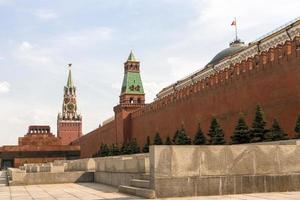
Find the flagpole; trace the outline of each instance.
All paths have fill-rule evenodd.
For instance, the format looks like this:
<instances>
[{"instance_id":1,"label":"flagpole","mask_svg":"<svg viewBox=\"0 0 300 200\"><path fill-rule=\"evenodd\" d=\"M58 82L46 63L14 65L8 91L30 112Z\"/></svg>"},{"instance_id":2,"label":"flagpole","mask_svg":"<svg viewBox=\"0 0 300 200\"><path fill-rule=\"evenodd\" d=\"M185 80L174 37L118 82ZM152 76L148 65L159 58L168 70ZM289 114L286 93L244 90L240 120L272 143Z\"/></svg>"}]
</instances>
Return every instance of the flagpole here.
<instances>
[{"instance_id":1,"label":"flagpole","mask_svg":"<svg viewBox=\"0 0 300 200\"><path fill-rule=\"evenodd\" d=\"M237 33L237 25L236 16L235 19L235 37L236 35L235 40L237 41L238 40Z\"/></svg>"}]
</instances>

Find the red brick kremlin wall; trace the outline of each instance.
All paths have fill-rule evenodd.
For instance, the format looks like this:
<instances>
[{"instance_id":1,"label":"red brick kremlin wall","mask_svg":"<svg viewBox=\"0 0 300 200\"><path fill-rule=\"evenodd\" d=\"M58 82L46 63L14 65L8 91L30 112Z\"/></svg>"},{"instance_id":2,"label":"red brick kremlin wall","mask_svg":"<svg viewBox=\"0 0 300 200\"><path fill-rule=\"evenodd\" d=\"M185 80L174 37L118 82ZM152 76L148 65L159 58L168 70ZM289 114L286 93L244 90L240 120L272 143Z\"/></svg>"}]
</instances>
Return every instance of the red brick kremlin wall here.
<instances>
[{"instance_id":1,"label":"red brick kremlin wall","mask_svg":"<svg viewBox=\"0 0 300 200\"><path fill-rule=\"evenodd\" d=\"M102 126L83 136L76 140L71 144L76 145L80 145L81 153L81 157L85 158L87 157L91 157L99 150L101 143L105 144L109 144L116 143L116 139L115 122L113 121Z\"/></svg>"},{"instance_id":2,"label":"red brick kremlin wall","mask_svg":"<svg viewBox=\"0 0 300 200\"><path fill-rule=\"evenodd\" d=\"M243 113L250 127L254 114L256 105L260 104L264 111L268 127L270 127L274 117L278 119L283 129L291 136L293 136L296 117L300 112L300 47L296 48L296 41L288 42L283 45L278 46L260 54L232 66L194 84L180 90L175 93L158 100L130 114L128 122L130 123L131 133L125 133L138 140L140 146L143 146L147 136L153 137L157 130L164 139L168 134L171 138L177 129L183 124L188 134L192 137L196 133L197 125L200 122L204 132L207 133L209 128L212 116L216 117L224 131L227 140L228 142L238 119L239 113ZM88 157L99 149L101 142L110 144L116 142L115 133L115 126L113 121L108 125L106 125L82 137L74 143L81 144L81 157Z\"/></svg>"}]
</instances>

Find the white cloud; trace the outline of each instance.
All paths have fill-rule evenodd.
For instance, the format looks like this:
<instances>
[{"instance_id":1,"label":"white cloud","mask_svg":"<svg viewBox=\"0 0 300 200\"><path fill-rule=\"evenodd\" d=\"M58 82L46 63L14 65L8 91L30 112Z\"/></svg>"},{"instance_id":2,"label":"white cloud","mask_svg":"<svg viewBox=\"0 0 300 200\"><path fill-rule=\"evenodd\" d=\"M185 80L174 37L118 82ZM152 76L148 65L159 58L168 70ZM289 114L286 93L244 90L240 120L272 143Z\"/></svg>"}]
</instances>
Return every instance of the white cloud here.
<instances>
[{"instance_id":1,"label":"white cloud","mask_svg":"<svg viewBox=\"0 0 300 200\"><path fill-rule=\"evenodd\" d=\"M40 66L46 67L53 64L53 63L50 52L36 45L32 45L32 44L26 41L25 41L20 44L16 53L15 54L15 55L20 62L28 66L35 67L42 67Z\"/></svg>"},{"instance_id":2,"label":"white cloud","mask_svg":"<svg viewBox=\"0 0 300 200\"><path fill-rule=\"evenodd\" d=\"M175 79L176 80L181 79L185 76L186 76L199 69L199 61L193 61L187 58L181 57L168 57L167 60L167 62L171 69L171 74Z\"/></svg>"},{"instance_id":3,"label":"white cloud","mask_svg":"<svg viewBox=\"0 0 300 200\"><path fill-rule=\"evenodd\" d=\"M27 51L32 49L33 47L29 42L25 41L24 41L19 45L18 49L22 51Z\"/></svg>"},{"instance_id":4,"label":"white cloud","mask_svg":"<svg viewBox=\"0 0 300 200\"><path fill-rule=\"evenodd\" d=\"M57 19L59 17L57 13L56 14L53 10L47 9L38 9L40 10L36 10L33 14L40 19L44 20L48 20Z\"/></svg>"},{"instance_id":5,"label":"white cloud","mask_svg":"<svg viewBox=\"0 0 300 200\"><path fill-rule=\"evenodd\" d=\"M156 94L160 91L161 91L163 87L164 87L169 84L166 82L156 82L152 81L152 82L143 81L143 85L146 96L146 103L150 103L151 102L156 98Z\"/></svg>"},{"instance_id":6,"label":"white cloud","mask_svg":"<svg viewBox=\"0 0 300 200\"><path fill-rule=\"evenodd\" d=\"M8 82L4 81L2 82L0 82L0 94L3 93L8 93L10 90L10 84Z\"/></svg>"},{"instance_id":7,"label":"white cloud","mask_svg":"<svg viewBox=\"0 0 300 200\"><path fill-rule=\"evenodd\" d=\"M63 42L67 43L67 45L76 46L85 46L87 47L91 45L95 45L97 43L110 40L112 39L112 29L111 29L107 27L96 27L94 28L87 29L85 30L77 31L73 33L69 33L62 37Z\"/></svg>"},{"instance_id":8,"label":"white cloud","mask_svg":"<svg viewBox=\"0 0 300 200\"><path fill-rule=\"evenodd\" d=\"M0 60L4 60L5 58L0 56Z\"/></svg>"}]
</instances>

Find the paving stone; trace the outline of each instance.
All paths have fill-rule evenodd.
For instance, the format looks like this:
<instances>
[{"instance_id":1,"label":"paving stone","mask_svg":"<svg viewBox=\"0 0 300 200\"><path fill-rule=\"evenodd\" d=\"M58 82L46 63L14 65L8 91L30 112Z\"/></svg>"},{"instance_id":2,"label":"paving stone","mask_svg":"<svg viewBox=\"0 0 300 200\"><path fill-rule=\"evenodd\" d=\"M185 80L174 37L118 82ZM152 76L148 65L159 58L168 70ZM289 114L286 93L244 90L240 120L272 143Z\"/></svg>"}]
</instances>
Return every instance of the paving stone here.
<instances>
[{"instance_id":1,"label":"paving stone","mask_svg":"<svg viewBox=\"0 0 300 200\"><path fill-rule=\"evenodd\" d=\"M84 183L76 184L71 184L61 184L41 185L19 186L0 186L0 200L74 200L78 199L83 200L93 200L110 199L121 200L144 199L120 193L118 193L118 189L110 186L94 183ZM300 199L300 192L276 192L272 193L264 193L242 194L234 195L212 196L185 197L179 198L172 198L160 199L163 200L227 200L296 200Z\"/></svg>"}]
</instances>

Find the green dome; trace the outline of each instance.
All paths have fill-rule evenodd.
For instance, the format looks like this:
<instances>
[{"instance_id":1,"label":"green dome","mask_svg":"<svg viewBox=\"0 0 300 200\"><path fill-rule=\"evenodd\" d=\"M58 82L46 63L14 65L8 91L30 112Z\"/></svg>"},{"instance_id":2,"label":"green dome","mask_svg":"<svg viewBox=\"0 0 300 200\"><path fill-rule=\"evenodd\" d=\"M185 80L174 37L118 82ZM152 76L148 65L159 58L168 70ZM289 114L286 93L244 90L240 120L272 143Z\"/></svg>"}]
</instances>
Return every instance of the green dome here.
<instances>
[{"instance_id":1,"label":"green dome","mask_svg":"<svg viewBox=\"0 0 300 200\"><path fill-rule=\"evenodd\" d=\"M231 43L229 48L227 48L218 53L207 65L207 66L211 65L215 65L216 64L220 61L227 57L231 56L236 53L245 48L245 46L243 42L239 41L235 41Z\"/></svg>"}]
</instances>

